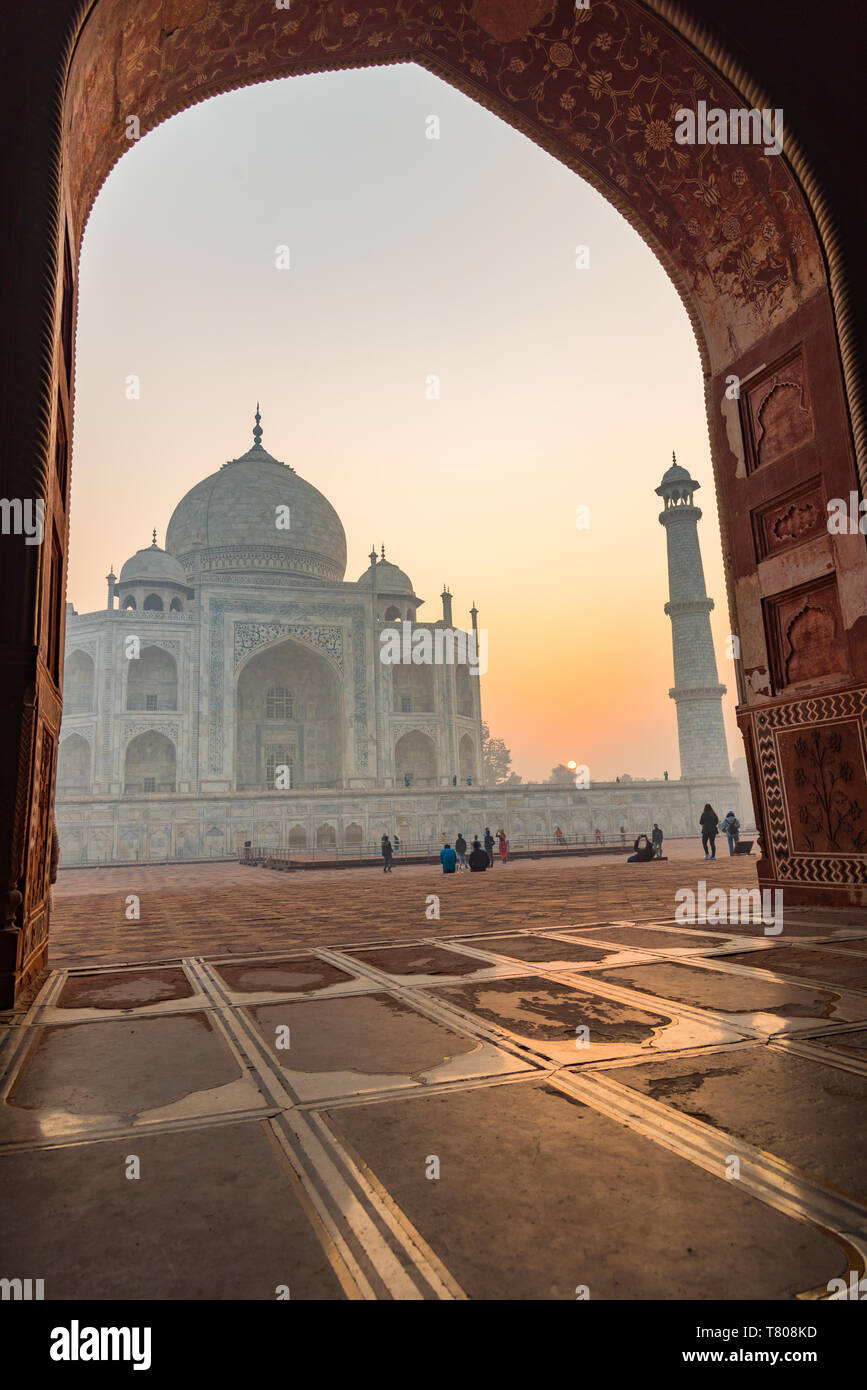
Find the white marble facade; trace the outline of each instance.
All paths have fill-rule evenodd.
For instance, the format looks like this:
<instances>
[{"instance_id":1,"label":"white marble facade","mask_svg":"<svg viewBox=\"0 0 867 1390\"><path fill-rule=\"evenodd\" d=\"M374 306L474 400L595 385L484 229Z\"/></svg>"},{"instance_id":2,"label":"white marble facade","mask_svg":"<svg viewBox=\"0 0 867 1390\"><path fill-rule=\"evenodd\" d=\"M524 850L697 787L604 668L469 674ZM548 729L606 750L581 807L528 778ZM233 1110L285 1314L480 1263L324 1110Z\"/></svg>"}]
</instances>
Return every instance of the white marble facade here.
<instances>
[{"instance_id":1,"label":"white marble facade","mask_svg":"<svg viewBox=\"0 0 867 1390\"><path fill-rule=\"evenodd\" d=\"M258 410L253 447L196 485L178 504L168 524L165 550L154 540L108 577L108 607L88 615L67 611L64 710L58 771L58 822L66 861L136 857L142 847L116 828L126 822L156 826L145 835L169 855L209 854L218 838L227 845L221 811L217 824L209 823L209 807L266 793L279 823L288 825L303 796L394 789L430 795L440 788L479 785L481 765L481 713L478 676L470 664L386 665L379 659L382 632L408 622L415 628L452 628L451 595L442 595L442 616L426 623L410 578L394 564L372 551L368 570L355 582L345 580L346 538L338 515L325 497L262 447ZM186 829L166 837L164 827L183 815Z\"/></svg>"}]
</instances>

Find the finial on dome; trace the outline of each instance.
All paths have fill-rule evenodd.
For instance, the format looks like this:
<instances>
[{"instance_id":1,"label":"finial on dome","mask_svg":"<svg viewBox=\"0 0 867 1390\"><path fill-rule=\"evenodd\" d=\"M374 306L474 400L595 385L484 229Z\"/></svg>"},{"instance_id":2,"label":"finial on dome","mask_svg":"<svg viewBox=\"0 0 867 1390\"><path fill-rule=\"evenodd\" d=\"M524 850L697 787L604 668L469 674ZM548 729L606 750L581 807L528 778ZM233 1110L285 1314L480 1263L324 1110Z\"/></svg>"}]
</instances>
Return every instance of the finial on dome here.
<instances>
[{"instance_id":1,"label":"finial on dome","mask_svg":"<svg viewBox=\"0 0 867 1390\"><path fill-rule=\"evenodd\" d=\"M676 465L676 455L674 451L672 451L672 461L673 465Z\"/></svg>"},{"instance_id":2,"label":"finial on dome","mask_svg":"<svg viewBox=\"0 0 867 1390\"><path fill-rule=\"evenodd\" d=\"M372 567L376 565L377 561L377 555L375 545L372 545L372 548L369 557Z\"/></svg>"},{"instance_id":3,"label":"finial on dome","mask_svg":"<svg viewBox=\"0 0 867 1390\"><path fill-rule=\"evenodd\" d=\"M156 528L153 528L152 537L152 548L157 548L157 535Z\"/></svg>"},{"instance_id":4,"label":"finial on dome","mask_svg":"<svg viewBox=\"0 0 867 1390\"><path fill-rule=\"evenodd\" d=\"M259 402L257 402L255 417L255 424L253 431L254 445L260 446L263 433L260 423L261 417L259 409Z\"/></svg>"},{"instance_id":5,"label":"finial on dome","mask_svg":"<svg viewBox=\"0 0 867 1390\"><path fill-rule=\"evenodd\" d=\"M385 562L385 547L383 542L381 549L381 556L382 562Z\"/></svg>"}]
</instances>

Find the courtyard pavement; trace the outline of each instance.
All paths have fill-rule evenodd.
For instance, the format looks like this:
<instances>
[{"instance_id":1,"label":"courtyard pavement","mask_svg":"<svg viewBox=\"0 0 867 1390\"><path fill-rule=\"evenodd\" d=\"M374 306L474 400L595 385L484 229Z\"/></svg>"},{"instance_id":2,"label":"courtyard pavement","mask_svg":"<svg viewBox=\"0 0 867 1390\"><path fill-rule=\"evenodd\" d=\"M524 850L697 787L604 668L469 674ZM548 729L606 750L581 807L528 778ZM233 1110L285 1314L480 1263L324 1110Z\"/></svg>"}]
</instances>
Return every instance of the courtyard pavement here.
<instances>
[{"instance_id":1,"label":"courtyard pavement","mask_svg":"<svg viewBox=\"0 0 867 1390\"><path fill-rule=\"evenodd\" d=\"M678 887L756 885L750 861L706 862L689 846L666 863L646 867L610 860L519 861L486 874L445 877L433 866L281 874L233 865L66 871L55 888L51 972L29 1009L3 1015L0 1175L17 1202L7 1216L0 1277L44 1278L46 1299L758 1299L827 1298L829 1280L864 1274L867 1251L867 919L787 914L781 935L767 936L759 923L681 926L672 919ZM130 895L139 900L140 917L127 918Z\"/></svg>"}]
</instances>

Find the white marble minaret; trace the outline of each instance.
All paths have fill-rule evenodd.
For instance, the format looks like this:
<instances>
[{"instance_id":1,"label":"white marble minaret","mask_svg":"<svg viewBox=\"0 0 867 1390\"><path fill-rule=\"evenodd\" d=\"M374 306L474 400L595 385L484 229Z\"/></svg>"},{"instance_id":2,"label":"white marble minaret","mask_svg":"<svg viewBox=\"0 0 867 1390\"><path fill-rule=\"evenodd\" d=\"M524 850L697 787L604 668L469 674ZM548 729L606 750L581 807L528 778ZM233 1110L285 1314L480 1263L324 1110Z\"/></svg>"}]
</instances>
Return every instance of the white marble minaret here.
<instances>
[{"instance_id":1,"label":"white marble minaret","mask_svg":"<svg viewBox=\"0 0 867 1390\"><path fill-rule=\"evenodd\" d=\"M669 693L676 703L682 780L702 780L731 777L721 704L726 687L719 683L709 618L714 603L707 595L697 531L701 510L693 504L693 494L700 485L674 459L655 491L665 502L658 521L666 528L669 578L669 601L664 607L672 622L674 686Z\"/></svg>"}]
</instances>

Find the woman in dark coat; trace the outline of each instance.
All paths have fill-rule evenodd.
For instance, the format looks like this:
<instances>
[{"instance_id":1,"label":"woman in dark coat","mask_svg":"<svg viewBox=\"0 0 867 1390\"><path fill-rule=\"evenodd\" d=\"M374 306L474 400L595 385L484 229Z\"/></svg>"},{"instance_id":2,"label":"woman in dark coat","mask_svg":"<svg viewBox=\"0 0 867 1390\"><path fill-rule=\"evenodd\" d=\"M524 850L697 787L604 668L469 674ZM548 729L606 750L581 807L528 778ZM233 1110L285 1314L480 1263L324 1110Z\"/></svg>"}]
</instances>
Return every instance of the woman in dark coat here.
<instances>
[{"instance_id":1,"label":"woman in dark coat","mask_svg":"<svg viewBox=\"0 0 867 1390\"><path fill-rule=\"evenodd\" d=\"M710 804L706 803L700 818L702 844L705 852L705 860L716 859L715 842L718 829L718 818L717 814Z\"/></svg>"}]
</instances>

